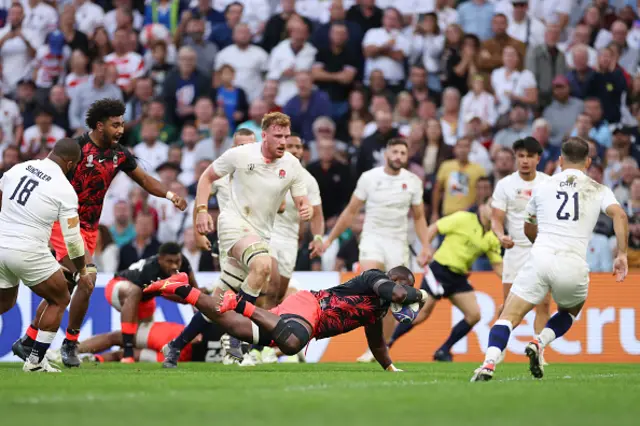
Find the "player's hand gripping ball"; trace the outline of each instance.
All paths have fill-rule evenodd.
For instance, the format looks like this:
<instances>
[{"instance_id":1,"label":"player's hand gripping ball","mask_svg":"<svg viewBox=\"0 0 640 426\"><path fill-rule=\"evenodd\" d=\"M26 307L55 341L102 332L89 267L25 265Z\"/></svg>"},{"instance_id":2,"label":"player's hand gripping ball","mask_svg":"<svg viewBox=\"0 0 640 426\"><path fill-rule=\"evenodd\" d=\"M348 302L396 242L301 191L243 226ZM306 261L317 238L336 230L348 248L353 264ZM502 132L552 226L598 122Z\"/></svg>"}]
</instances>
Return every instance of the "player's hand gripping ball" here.
<instances>
[{"instance_id":1,"label":"player's hand gripping ball","mask_svg":"<svg viewBox=\"0 0 640 426\"><path fill-rule=\"evenodd\" d=\"M395 319L399 322L404 324L408 324L412 323L417 316L420 310L420 306L418 302L407 305L403 305L398 303L392 303L390 307L392 313Z\"/></svg>"}]
</instances>

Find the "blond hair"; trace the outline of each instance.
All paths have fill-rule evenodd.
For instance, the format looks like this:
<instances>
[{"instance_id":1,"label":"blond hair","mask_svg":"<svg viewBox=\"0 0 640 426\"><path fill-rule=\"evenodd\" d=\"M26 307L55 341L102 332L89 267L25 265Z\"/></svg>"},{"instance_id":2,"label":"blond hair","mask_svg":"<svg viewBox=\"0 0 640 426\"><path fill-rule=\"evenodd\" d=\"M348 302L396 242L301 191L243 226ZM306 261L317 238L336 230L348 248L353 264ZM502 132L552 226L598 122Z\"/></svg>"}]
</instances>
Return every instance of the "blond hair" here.
<instances>
[{"instance_id":1,"label":"blond hair","mask_svg":"<svg viewBox=\"0 0 640 426\"><path fill-rule=\"evenodd\" d=\"M281 127L286 127L291 128L291 121L289 116L285 114L278 112L272 112L264 115L261 123L261 127L264 132L273 125Z\"/></svg>"}]
</instances>

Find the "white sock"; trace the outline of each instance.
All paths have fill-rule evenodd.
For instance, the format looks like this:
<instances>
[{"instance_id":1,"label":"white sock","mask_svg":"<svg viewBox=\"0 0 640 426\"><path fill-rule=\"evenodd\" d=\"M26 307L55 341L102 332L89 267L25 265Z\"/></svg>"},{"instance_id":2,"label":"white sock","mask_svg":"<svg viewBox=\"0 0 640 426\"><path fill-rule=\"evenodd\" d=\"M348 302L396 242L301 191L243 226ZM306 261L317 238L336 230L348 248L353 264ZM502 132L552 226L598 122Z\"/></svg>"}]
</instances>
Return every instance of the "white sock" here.
<instances>
[{"instance_id":1,"label":"white sock","mask_svg":"<svg viewBox=\"0 0 640 426\"><path fill-rule=\"evenodd\" d=\"M544 328L541 332L537 337L537 339L543 348L547 346L549 344L556 339L556 335L554 331L552 329L548 328Z\"/></svg>"},{"instance_id":2,"label":"white sock","mask_svg":"<svg viewBox=\"0 0 640 426\"><path fill-rule=\"evenodd\" d=\"M253 322L251 323L252 327L252 330L253 344L258 344L260 340L259 326Z\"/></svg>"},{"instance_id":3,"label":"white sock","mask_svg":"<svg viewBox=\"0 0 640 426\"><path fill-rule=\"evenodd\" d=\"M55 338L57 331L53 332L49 331L38 330L37 336L36 337L36 341L50 345Z\"/></svg>"},{"instance_id":4,"label":"white sock","mask_svg":"<svg viewBox=\"0 0 640 426\"><path fill-rule=\"evenodd\" d=\"M493 364L495 365L499 359L502 353L502 352L499 348L494 346L495 347L489 347L486 352L485 357L484 363L487 364Z\"/></svg>"}]
</instances>

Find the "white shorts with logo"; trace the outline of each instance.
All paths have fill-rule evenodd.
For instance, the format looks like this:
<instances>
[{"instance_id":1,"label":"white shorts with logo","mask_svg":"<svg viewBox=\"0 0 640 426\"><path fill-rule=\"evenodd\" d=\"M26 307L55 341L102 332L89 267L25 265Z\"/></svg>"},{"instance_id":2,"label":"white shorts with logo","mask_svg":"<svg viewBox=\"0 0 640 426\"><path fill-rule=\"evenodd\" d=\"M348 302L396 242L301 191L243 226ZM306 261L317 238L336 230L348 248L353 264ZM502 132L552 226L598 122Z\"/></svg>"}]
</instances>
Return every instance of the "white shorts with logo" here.
<instances>
[{"instance_id":1,"label":"white shorts with logo","mask_svg":"<svg viewBox=\"0 0 640 426\"><path fill-rule=\"evenodd\" d=\"M273 255L276 259L278 264L278 270L280 275L286 278L291 278L293 271L294 271L298 252L298 241L294 240L278 240L272 238L270 245L271 250Z\"/></svg>"},{"instance_id":2,"label":"white shorts with logo","mask_svg":"<svg viewBox=\"0 0 640 426\"><path fill-rule=\"evenodd\" d=\"M9 289L18 286L20 281L29 287L37 285L45 281L58 271L61 267L55 258L47 248L33 251L18 251L14 249L4 248L0 248L0 289ZM16 244L20 244L19 240Z\"/></svg>"},{"instance_id":3,"label":"white shorts with logo","mask_svg":"<svg viewBox=\"0 0 640 426\"><path fill-rule=\"evenodd\" d=\"M528 258L531 250L531 246L516 246L506 250L503 259L503 265L502 282L508 284L512 284L516 277L518 271L522 269Z\"/></svg>"},{"instance_id":4,"label":"white shorts with logo","mask_svg":"<svg viewBox=\"0 0 640 426\"><path fill-rule=\"evenodd\" d=\"M589 275L589 269L585 260L575 255L554 254L547 248L538 248L531 251L531 255L514 280L511 292L530 303L536 305L542 302L546 295L550 291L555 302L562 308L571 308L585 301L588 293Z\"/></svg>"},{"instance_id":5,"label":"white shorts with logo","mask_svg":"<svg viewBox=\"0 0 640 426\"><path fill-rule=\"evenodd\" d=\"M408 266L409 262L409 246L406 239L394 239L368 234L363 233L359 245L359 260L361 264L364 261L375 261L383 264L385 269L387 270L397 266Z\"/></svg>"},{"instance_id":6,"label":"white shorts with logo","mask_svg":"<svg viewBox=\"0 0 640 426\"><path fill-rule=\"evenodd\" d=\"M235 215L222 213L218 219L218 229L219 249L220 253L227 255L236 243L243 238L251 235L260 237L261 235L253 226L243 219L238 217Z\"/></svg>"}]
</instances>

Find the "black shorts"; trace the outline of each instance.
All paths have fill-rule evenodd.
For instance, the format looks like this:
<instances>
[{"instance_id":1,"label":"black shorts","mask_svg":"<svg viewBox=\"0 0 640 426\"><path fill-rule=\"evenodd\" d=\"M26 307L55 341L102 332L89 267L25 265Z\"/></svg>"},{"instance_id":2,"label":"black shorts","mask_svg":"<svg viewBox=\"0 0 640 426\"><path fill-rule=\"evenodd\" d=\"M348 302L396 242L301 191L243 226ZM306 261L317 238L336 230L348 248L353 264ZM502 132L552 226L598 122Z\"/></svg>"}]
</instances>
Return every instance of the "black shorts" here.
<instances>
[{"instance_id":1,"label":"black shorts","mask_svg":"<svg viewBox=\"0 0 640 426\"><path fill-rule=\"evenodd\" d=\"M438 300L443 297L447 298L454 294L474 291L466 276L453 272L447 267L442 265L435 261L432 261L425 272L421 287L431 296Z\"/></svg>"}]
</instances>

